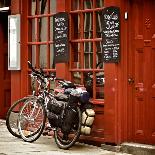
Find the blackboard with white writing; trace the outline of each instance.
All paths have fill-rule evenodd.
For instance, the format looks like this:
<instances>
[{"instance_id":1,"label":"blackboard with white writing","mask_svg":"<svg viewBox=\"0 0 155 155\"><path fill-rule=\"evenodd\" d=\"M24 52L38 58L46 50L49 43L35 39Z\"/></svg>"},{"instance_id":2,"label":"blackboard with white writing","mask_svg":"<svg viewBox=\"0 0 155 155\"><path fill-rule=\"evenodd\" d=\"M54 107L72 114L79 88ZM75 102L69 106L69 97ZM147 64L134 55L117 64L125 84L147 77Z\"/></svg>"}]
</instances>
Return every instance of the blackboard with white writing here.
<instances>
[{"instance_id":1,"label":"blackboard with white writing","mask_svg":"<svg viewBox=\"0 0 155 155\"><path fill-rule=\"evenodd\" d=\"M108 7L103 10L102 23L102 42L103 58L103 62L111 62L115 63L119 62L120 58L120 9L117 7L111 6L113 7Z\"/></svg>"},{"instance_id":2,"label":"blackboard with white writing","mask_svg":"<svg viewBox=\"0 0 155 155\"><path fill-rule=\"evenodd\" d=\"M69 27L68 17L68 13L64 12L62 12L55 14L53 17L53 33L54 49L54 59L55 63L68 62L69 60L69 44L68 39L69 41L69 34L68 36L69 31L68 27Z\"/></svg>"}]
</instances>

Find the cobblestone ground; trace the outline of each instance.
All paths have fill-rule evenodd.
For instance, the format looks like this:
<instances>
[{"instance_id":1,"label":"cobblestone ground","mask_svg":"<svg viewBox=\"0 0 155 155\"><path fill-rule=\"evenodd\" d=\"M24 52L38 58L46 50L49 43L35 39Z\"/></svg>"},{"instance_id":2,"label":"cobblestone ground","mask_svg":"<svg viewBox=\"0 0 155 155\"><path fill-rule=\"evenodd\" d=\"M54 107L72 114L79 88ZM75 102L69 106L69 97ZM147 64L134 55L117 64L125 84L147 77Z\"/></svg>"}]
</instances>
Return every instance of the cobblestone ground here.
<instances>
[{"instance_id":1,"label":"cobblestone ground","mask_svg":"<svg viewBox=\"0 0 155 155\"><path fill-rule=\"evenodd\" d=\"M30 143L25 142L22 140L18 138L14 137L8 132L6 128L5 122L4 120L0 120L0 155L68 155L72 154L73 155L122 155L123 153L116 153L104 150L99 147L89 145L78 143L70 149L68 150L63 150L58 148L54 142L53 138L48 136L41 136L36 142ZM126 154L124 152L124 155L128 155Z\"/></svg>"}]
</instances>

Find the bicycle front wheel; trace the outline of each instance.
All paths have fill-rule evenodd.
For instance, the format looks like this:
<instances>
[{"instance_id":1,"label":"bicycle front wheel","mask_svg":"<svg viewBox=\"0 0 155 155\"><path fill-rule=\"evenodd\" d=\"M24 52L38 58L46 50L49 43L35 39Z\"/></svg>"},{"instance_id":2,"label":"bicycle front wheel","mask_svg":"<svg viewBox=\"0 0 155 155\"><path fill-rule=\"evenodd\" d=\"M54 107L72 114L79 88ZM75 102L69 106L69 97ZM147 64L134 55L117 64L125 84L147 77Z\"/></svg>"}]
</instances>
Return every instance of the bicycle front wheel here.
<instances>
[{"instance_id":1,"label":"bicycle front wheel","mask_svg":"<svg viewBox=\"0 0 155 155\"><path fill-rule=\"evenodd\" d=\"M22 108L26 100L34 98L34 96L27 96L29 97L25 97L18 100L14 102L10 108L9 109L6 116L6 125L9 132L14 136L18 138L22 138L21 137L18 131L18 116L21 106Z\"/></svg>"},{"instance_id":2,"label":"bicycle front wheel","mask_svg":"<svg viewBox=\"0 0 155 155\"><path fill-rule=\"evenodd\" d=\"M28 142L32 142L38 139L41 135L44 129L46 120L46 111L44 105L37 99L32 99L28 100L27 100L23 107L21 109L19 115L18 129L21 136L24 141Z\"/></svg>"}]
</instances>

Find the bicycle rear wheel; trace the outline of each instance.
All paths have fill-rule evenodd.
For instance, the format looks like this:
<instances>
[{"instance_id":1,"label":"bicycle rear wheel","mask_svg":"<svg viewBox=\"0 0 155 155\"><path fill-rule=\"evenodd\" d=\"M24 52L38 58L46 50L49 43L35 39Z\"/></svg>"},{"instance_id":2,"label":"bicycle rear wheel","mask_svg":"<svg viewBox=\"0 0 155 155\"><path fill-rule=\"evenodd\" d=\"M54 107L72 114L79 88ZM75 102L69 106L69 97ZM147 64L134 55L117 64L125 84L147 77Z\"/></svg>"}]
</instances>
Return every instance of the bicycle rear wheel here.
<instances>
[{"instance_id":1,"label":"bicycle rear wheel","mask_svg":"<svg viewBox=\"0 0 155 155\"><path fill-rule=\"evenodd\" d=\"M44 106L37 98L36 100L30 99L31 100L27 100L23 107L21 109L19 115L18 129L21 136L24 141L28 142L32 142L38 139L41 135L44 129L46 120L46 111Z\"/></svg>"},{"instance_id":2,"label":"bicycle rear wheel","mask_svg":"<svg viewBox=\"0 0 155 155\"><path fill-rule=\"evenodd\" d=\"M22 138L21 137L18 131L18 116L20 109L24 104L26 100L34 98L34 96L27 96L29 97L25 97L18 100L14 102L10 108L9 109L6 116L6 125L9 132L14 136L18 138Z\"/></svg>"},{"instance_id":3,"label":"bicycle rear wheel","mask_svg":"<svg viewBox=\"0 0 155 155\"><path fill-rule=\"evenodd\" d=\"M75 123L73 123L70 131L66 136L63 132L61 128L56 128L54 131L54 135L55 141L58 147L62 149L68 149L74 145L77 141L80 135L81 131L81 125L82 121L81 123L82 120L81 111L79 107L75 108L74 111L75 109L77 113L76 116L73 121Z\"/></svg>"}]
</instances>

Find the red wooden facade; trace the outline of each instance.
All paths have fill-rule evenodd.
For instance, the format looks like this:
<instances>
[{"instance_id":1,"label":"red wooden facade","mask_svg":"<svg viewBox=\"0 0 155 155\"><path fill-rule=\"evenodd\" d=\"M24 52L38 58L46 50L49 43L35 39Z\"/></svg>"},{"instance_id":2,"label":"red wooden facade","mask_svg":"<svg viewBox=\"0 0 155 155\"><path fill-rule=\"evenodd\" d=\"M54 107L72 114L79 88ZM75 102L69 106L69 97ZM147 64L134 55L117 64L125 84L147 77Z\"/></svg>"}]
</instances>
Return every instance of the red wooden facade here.
<instances>
[{"instance_id":1,"label":"red wooden facade","mask_svg":"<svg viewBox=\"0 0 155 155\"><path fill-rule=\"evenodd\" d=\"M9 71L8 73L6 65L1 65L0 70L1 74L0 79L1 88L0 93L1 98L0 109L0 117L5 116L6 110L12 102L28 94L30 81L28 75L28 71L27 60L31 60L35 66L39 67L43 66L45 71L50 72L54 72L57 76L83 84L85 81L84 77L85 73L90 72L92 73L94 78L93 85L93 93L92 100L95 106L96 116L91 136L81 138L87 141L93 141L101 143L109 142L107 143L119 144L123 142L134 142L151 144L155 144L155 125L154 121L155 117L155 59L155 21L153 17L154 15L155 4L154 0L130 0L126 1L120 0L56 0L56 4L53 8L51 0L47 0L45 9L41 11L40 7L42 5L39 0L33 1L35 5L32 5L32 0L11 0L11 14L21 14L21 71ZM100 51L101 36L98 25L99 25L100 13L103 8L109 6L116 6L120 7L121 17L121 58L119 63L104 63L103 68L97 68L96 65L99 61ZM51 60L53 55L52 50L53 45L52 32L52 17L56 12L68 12L70 29L69 35L70 59L69 63L60 63L53 65L53 60ZM2 55L6 57L1 56L0 59L2 64L6 64L7 50L7 42L3 33L2 19L0 17L0 50ZM104 71L105 81L105 85L100 87L97 86L96 81L96 74ZM40 22L44 28L45 26L46 31L43 35L41 31ZM85 5L87 1L89 5ZM12 77L8 77L10 73ZM86 32L87 28L90 31ZM10 93L10 87L11 89L11 96ZM33 9L35 6L35 12ZM104 93L104 99L102 94ZM45 54L42 53L43 50Z\"/></svg>"}]
</instances>

